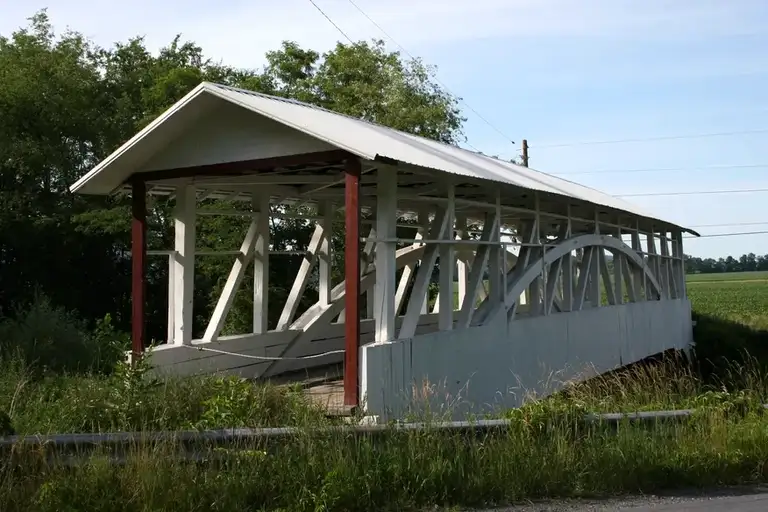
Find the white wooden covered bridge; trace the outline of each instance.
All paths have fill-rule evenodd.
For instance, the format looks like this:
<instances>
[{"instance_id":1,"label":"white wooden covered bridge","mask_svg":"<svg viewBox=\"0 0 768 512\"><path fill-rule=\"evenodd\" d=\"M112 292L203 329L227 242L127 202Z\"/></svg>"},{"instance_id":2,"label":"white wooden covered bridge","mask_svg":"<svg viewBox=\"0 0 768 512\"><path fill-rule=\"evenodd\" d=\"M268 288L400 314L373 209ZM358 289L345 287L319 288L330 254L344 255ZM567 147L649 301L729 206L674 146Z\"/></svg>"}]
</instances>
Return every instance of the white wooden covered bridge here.
<instances>
[{"instance_id":1,"label":"white wooden covered bridge","mask_svg":"<svg viewBox=\"0 0 768 512\"><path fill-rule=\"evenodd\" d=\"M527 393L547 394L588 367L604 372L666 350L688 348L692 338L691 315L684 277L682 233L691 231L596 190L523 167L301 103L210 83L202 83L73 185L71 191L86 194L131 193L133 205L133 351L144 351L144 296L147 193L175 196L175 245L171 250L168 341L153 350L151 361L159 371L181 374L222 372L257 378L344 362L344 403L364 406L371 415L399 415L418 400L459 401L474 410L520 404ZM191 337L197 204L204 197L243 201L243 214L252 219L202 340ZM300 269L285 304L269 304L270 204L304 205L315 211L306 218L317 223ZM232 336L219 335L247 266L254 265L253 332ZM345 212L344 282L331 282L330 242L333 215ZM319 266L318 302L304 312L297 309L314 266ZM435 303L427 308L427 290L437 265L439 293ZM278 325L267 325L268 307L281 309ZM396 226L411 224L413 235L397 238Z\"/></svg>"}]
</instances>

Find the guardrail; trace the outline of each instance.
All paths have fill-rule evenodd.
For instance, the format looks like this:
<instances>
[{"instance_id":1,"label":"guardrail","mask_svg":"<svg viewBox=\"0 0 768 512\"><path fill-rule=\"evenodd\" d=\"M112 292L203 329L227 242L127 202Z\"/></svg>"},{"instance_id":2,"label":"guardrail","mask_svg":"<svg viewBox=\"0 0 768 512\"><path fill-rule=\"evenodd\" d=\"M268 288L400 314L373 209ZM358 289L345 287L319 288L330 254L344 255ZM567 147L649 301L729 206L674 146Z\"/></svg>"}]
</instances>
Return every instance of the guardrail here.
<instances>
[{"instance_id":1,"label":"guardrail","mask_svg":"<svg viewBox=\"0 0 768 512\"><path fill-rule=\"evenodd\" d=\"M264 441L284 439L298 435L327 434L336 432L358 436L384 434L391 432L427 430L479 432L504 428L512 425L512 420L504 419L443 422L425 423L399 423L388 425L345 425L309 428L293 427L258 428L239 428L199 431L120 432L14 436L0 437L0 451L16 447L37 447L52 450L77 451L92 449L99 447L126 447L149 443L176 443L182 445L199 444L226 445L249 441ZM689 417L695 413L696 409L675 410L622 413L592 413L584 416L583 420L588 423L602 423L615 426L625 420L632 423L681 420ZM763 409L768 410L768 404L762 404Z\"/></svg>"}]
</instances>

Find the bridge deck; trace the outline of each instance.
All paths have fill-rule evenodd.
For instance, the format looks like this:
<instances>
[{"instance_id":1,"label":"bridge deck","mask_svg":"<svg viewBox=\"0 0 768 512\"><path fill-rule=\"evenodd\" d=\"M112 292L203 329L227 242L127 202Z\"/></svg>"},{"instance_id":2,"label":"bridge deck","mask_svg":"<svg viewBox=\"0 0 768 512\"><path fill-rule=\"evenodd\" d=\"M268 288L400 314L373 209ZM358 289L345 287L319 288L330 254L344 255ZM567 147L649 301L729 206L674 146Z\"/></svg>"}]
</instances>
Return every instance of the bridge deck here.
<instances>
[{"instance_id":1,"label":"bridge deck","mask_svg":"<svg viewBox=\"0 0 768 512\"><path fill-rule=\"evenodd\" d=\"M277 385L298 385L302 387L305 394L311 401L327 409L329 415L334 416L340 415L345 416L351 414L351 408L344 406L343 387L343 365L326 365L321 367L311 368L274 377L269 381Z\"/></svg>"}]
</instances>

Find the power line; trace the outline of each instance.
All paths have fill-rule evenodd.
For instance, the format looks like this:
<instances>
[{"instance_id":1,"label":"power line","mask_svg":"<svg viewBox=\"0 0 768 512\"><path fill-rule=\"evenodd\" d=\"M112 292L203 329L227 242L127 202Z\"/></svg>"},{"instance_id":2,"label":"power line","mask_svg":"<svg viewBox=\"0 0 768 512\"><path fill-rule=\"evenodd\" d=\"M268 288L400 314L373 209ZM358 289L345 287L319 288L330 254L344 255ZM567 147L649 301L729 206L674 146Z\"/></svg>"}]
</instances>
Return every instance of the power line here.
<instances>
[{"instance_id":1,"label":"power line","mask_svg":"<svg viewBox=\"0 0 768 512\"><path fill-rule=\"evenodd\" d=\"M316 4L314 0L308 0L322 15L324 17L348 40L350 44L354 44L352 40L333 20Z\"/></svg>"},{"instance_id":2,"label":"power line","mask_svg":"<svg viewBox=\"0 0 768 512\"><path fill-rule=\"evenodd\" d=\"M354 45L354 43L350 37L322 10L314 0L309 0L312 5L350 42L350 44ZM492 125L466 103L463 99L459 98L465 105L488 124L493 127ZM435 80L439 83L451 94L458 98L459 97L454 94L434 75ZM464 142L473 150L480 154L480 150L467 141ZM352 4L372 22L378 27L378 25L365 14L357 5L352 2ZM416 59L405 51L405 52L414 60ZM379 29L386 34L380 26ZM386 36L394 41L389 35Z\"/></svg>"},{"instance_id":3,"label":"power line","mask_svg":"<svg viewBox=\"0 0 768 512\"><path fill-rule=\"evenodd\" d=\"M568 147L586 145L595 145L624 143L645 142L669 140L691 139L702 138L725 136L768 133L768 129L758 129L754 130L749 130L698 134L682 135L662 136L642 138L633 138L609 140L592 141L588 141L568 143L539 145L531 146L531 148L549 148Z\"/></svg>"},{"instance_id":4,"label":"power line","mask_svg":"<svg viewBox=\"0 0 768 512\"><path fill-rule=\"evenodd\" d=\"M748 193L753 193L768 192L768 188L761 189L752 189L730 190L697 191L687 192L688 191L672 192L660 192L650 193L628 194L614 195L614 197L644 197L667 196L699 195L727 194Z\"/></svg>"},{"instance_id":5,"label":"power line","mask_svg":"<svg viewBox=\"0 0 768 512\"><path fill-rule=\"evenodd\" d=\"M721 233L700 235L699 237L693 236L686 236L683 238L702 238L721 237L738 236L753 235L757 235L768 234L768 230L761 231L742 232L730 233Z\"/></svg>"},{"instance_id":6,"label":"power line","mask_svg":"<svg viewBox=\"0 0 768 512\"><path fill-rule=\"evenodd\" d=\"M747 222L731 223L711 224L693 225L687 226L693 228L699 228L722 227L728 227L749 226L768 225L768 221L763 222Z\"/></svg>"},{"instance_id":7,"label":"power line","mask_svg":"<svg viewBox=\"0 0 768 512\"><path fill-rule=\"evenodd\" d=\"M595 174L612 173L636 173L659 172L697 171L703 171L723 169L743 169L764 168L768 167L768 162L761 164L738 164L734 165L722 164L706 166L692 167L678 167L656 168L619 169L608 169L589 171L581 171L558 173L546 173L554 176L567 175Z\"/></svg>"},{"instance_id":8,"label":"power line","mask_svg":"<svg viewBox=\"0 0 768 512\"><path fill-rule=\"evenodd\" d=\"M479 118L500 135L515 146L515 142L498 128L492 124L483 116L468 104L464 99L453 93L449 87L436 76L436 73L433 73L433 78L451 95L459 99L459 101ZM352 0L348 0L352 6L356 9L376 27L393 43L404 53L409 56L413 61L417 60L408 50L399 43L361 8Z\"/></svg>"}]
</instances>

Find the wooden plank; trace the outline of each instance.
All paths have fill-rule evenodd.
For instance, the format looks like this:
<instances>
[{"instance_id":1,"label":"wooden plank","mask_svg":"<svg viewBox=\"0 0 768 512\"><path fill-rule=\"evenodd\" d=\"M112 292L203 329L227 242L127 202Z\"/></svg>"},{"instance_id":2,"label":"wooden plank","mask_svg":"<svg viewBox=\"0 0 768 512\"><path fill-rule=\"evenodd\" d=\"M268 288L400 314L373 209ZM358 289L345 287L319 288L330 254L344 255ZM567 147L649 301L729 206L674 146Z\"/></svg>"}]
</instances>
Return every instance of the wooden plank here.
<instances>
[{"instance_id":1,"label":"wooden plank","mask_svg":"<svg viewBox=\"0 0 768 512\"><path fill-rule=\"evenodd\" d=\"M439 322L440 330L444 331L453 330L454 290L454 275L456 262L454 245L450 243L442 243L439 247L439 282L440 296L437 301L439 305ZM454 230L455 214L455 200L453 183L452 182L447 185L446 193L448 200L446 212L447 220L447 225L440 238L444 240L455 240Z\"/></svg>"},{"instance_id":2,"label":"wooden plank","mask_svg":"<svg viewBox=\"0 0 768 512\"><path fill-rule=\"evenodd\" d=\"M398 338L402 339L409 338L413 336L421 314L422 307L425 302L428 287L437 258L438 252L437 244L426 244L419 268L414 283L404 320ZM437 239L443 237L449 223L446 209L438 208L427 239Z\"/></svg>"},{"instance_id":3,"label":"wooden plank","mask_svg":"<svg viewBox=\"0 0 768 512\"><path fill-rule=\"evenodd\" d=\"M345 291L345 347L344 370L344 404L350 406L359 406L359 356L360 334L360 312L359 308L360 296L360 216L359 194L360 186L361 165L359 158L348 158L345 162Z\"/></svg>"},{"instance_id":4,"label":"wooden plank","mask_svg":"<svg viewBox=\"0 0 768 512\"><path fill-rule=\"evenodd\" d=\"M317 224L310 240L306 254L301 264L283 309L277 325L277 330L287 329L290 325L298 308L299 303L308 283L312 269L316 263L319 249L326 237L326 233L322 224Z\"/></svg>"},{"instance_id":5,"label":"wooden plank","mask_svg":"<svg viewBox=\"0 0 768 512\"><path fill-rule=\"evenodd\" d=\"M174 210L174 252L173 263L174 317L174 333L171 341L178 344L189 344L192 339L193 308L196 226L196 188L191 185L184 185L177 188L176 193L176 204Z\"/></svg>"},{"instance_id":6,"label":"wooden plank","mask_svg":"<svg viewBox=\"0 0 768 512\"><path fill-rule=\"evenodd\" d=\"M233 303L237 291L244 277L246 268L252 257L259 226L255 217L251 222L246 233L244 240L240 248L240 253L236 258L212 315L203 337L205 341L215 341L218 337L223 327L228 313Z\"/></svg>"},{"instance_id":7,"label":"wooden plank","mask_svg":"<svg viewBox=\"0 0 768 512\"><path fill-rule=\"evenodd\" d=\"M132 302L131 335L133 356L138 357L143 353L145 344L145 310L146 288L146 232L147 228L146 221L146 186L145 182L135 178L132 182L132 210L131 237L132 275L131 279L132 287L131 294Z\"/></svg>"},{"instance_id":8,"label":"wooden plank","mask_svg":"<svg viewBox=\"0 0 768 512\"><path fill-rule=\"evenodd\" d=\"M376 281L374 287L374 316L376 327L375 342L381 342L393 341L396 337L395 325L396 313L396 263L395 258L396 244L392 242L376 242L375 265ZM377 199L377 229L378 237L386 240L396 238L397 204L397 172L393 169L386 168L378 170Z\"/></svg>"},{"instance_id":9,"label":"wooden plank","mask_svg":"<svg viewBox=\"0 0 768 512\"><path fill-rule=\"evenodd\" d=\"M256 219L257 225L257 236L254 247L253 323L253 333L264 333L268 331L268 316L269 274L270 230L269 222L270 210L270 198L268 192L263 191L260 195L254 194L253 201L253 208L258 215Z\"/></svg>"}]
</instances>

